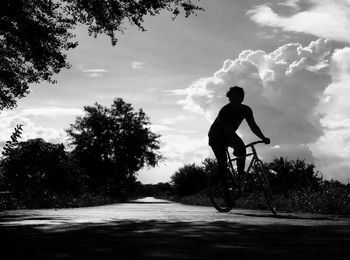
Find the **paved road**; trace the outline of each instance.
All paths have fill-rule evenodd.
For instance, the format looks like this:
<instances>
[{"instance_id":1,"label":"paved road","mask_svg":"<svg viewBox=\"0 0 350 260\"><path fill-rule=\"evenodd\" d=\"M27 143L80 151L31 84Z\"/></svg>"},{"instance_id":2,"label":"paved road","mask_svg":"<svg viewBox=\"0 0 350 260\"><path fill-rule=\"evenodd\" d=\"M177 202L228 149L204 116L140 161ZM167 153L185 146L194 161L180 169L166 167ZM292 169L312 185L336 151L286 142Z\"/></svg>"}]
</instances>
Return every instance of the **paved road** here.
<instances>
[{"instance_id":1,"label":"paved road","mask_svg":"<svg viewBox=\"0 0 350 260\"><path fill-rule=\"evenodd\" d=\"M289 214L285 213L273 218L271 212L235 209L228 213L219 213L210 207L190 206L152 198L145 198L129 203L83 208L51 210L21 210L0 212L0 259L13 259L17 258L34 259L214 259L260 259L264 258L277 259L350 259L350 219L333 216L305 214Z\"/></svg>"}]
</instances>

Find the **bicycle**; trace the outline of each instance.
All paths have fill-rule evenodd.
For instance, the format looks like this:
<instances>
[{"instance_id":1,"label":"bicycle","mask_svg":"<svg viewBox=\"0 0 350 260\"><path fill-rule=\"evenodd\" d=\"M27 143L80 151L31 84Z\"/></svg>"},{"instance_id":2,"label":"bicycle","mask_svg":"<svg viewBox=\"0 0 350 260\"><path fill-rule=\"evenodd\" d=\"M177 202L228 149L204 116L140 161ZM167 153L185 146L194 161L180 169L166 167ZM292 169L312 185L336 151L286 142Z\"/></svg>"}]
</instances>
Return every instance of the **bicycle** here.
<instances>
[{"instance_id":1,"label":"bicycle","mask_svg":"<svg viewBox=\"0 0 350 260\"><path fill-rule=\"evenodd\" d=\"M235 207L235 202L238 197L248 190L249 187L245 187L250 183L258 183L258 186L264 195L266 203L273 214L277 215L276 207L274 206L273 195L265 166L258 156L255 147L256 144L265 143L262 141L256 141L246 145L246 148L251 148L251 152L242 158L253 156L246 171L240 183L238 174L234 169L232 162L243 157L237 157L231 158L229 151L227 149L228 168L225 178L226 185L222 185L223 179L219 177L218 172L213 172L208 175L208 191L210 199L214 207L220 212L228 212Z\"/></svg>"}]
</instances>

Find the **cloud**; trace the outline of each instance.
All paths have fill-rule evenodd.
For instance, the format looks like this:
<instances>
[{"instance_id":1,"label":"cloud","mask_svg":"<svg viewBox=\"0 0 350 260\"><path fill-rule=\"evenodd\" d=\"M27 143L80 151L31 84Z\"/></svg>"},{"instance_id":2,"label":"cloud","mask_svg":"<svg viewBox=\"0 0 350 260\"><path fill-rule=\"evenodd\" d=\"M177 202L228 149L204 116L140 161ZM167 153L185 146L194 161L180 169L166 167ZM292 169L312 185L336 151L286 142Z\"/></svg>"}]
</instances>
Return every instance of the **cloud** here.
<instances>
[{"instance_id":1,"label":"cloud","mask_svg":"<svg viewBox=\"0 0 350 260\"><path fill-rule=\"evenodd\" d=\"M168 135L164 135L160 137L161 145L160 152L166 157L167 161L172 162L180 161L182 163L188 163L199 162L208 156L209 153L207 147L208 147L207 142L207 137L205 136L202 138L191 138L185 135L179 134L170 134Z\"/></svg>"},{"instance_id":2,"label":"cloud","mask_svg":"<svg viewBox=\"0 0 350 260\"><path fill-rule=\"evenodd\" d=\"M133 61L132 64L132 68L135 69L142 69L144 67L145 63L143 62L137 61Z\"/></svg>"},{"instance_id":3,"label":"cloud","mask_svg":"<svg viewBox=\"0 0 350 260\"><path fill-rule=\"evenodd\" d=\"M278 5L283 6L285 6L293 9L294 10L300 10L300 9L299 5L298 5L301 0L287 0L283 2L279 2Z\"/></svg>"},{"instance_id":4,"label":"cloud","mask_svg":"<svg viewBox=\"0 0 350 260\"><path fill-rule=\"evenodd\" d=\"M152 124L150 127L153 132L157 132L168 131L174 130L173 129L167 126L162 125Z\"/></svg>"},{"instance_id":5,"label":"cloud","mask_svg":"<svg viewBox=\"0 0 350 260\"><path fill-rule=\"evenodd\" d=\"M78 67L82 72L86 74L90 77L102 77L104 73L105 73L109 72L105 69L98 69L100 68L94 69L96 68L92 69L85 69L81 66L83 65L79 65Z\"/></svg>"},{"instance_id":6,"label":"cloud","mask_svg":"<svg viewBox=\"0 0 350 260\"><path fill-rule=\"evenodd\" d=\"M185 89L171 91L172 95L185 96L177 102L186 110L205 116L211 123L216 116L220 108L228 102L225 94L230 86L238 85L244 88L246 93L245 103L252 107L256 121L266 136L270 137L272 141L270 148L258 150L266 161L281 156L290 159L305 159L310 163L317 163L316 168L323 171L325 178L337 177L344 181L344 176L335 170L337 163L345 169L349 164L347 159L350 155L350 130L350 105L348 101L350 97L350 47L338 50L331 54L330 41L323 39L319 39L306 46L296 43L286 44L269 53L259 50L245 50L234 60L229 59L210 77L200 79ZM245 141L252 141L256 138L244 123L239 130ZM342 153L345 157L337 156Z\"/></svg>"},{"instance_id":7,"label":"cloud","mask_svg":"<svg viewBox=\"0 0 350 260\"><path fill-rule=\"evenodd\" d=\"M0 138L1 148L5 142L9 140L12 133L17 124L23 124L23 133L21 137L20 141L24 141L30 139L38 138L42 138L46 141L54 143L67 143L67 135L63 130L38 126L32 122L29 118L22 115L11 112L2 112L0 115Z\"/></svg>"},{"instance_id":8,"label":"cloud","mask_svg":"<svg viewBox=\"0 0 350 260\"><path fill-rule=\"evenodd\" d=\"M33 122L32 117L39 118L45 120L52 118L56 119L57 117L72 116L78 116L83 114L82 109L72 108L48 107L37 107L39 108L24 109L16 112L10 111L2 111L0 115L0 150L6 142L6 141L10 140L10 137L13 132L16 125L21 124L23 125L23 133L21 137L20 141L25 141L29 139L39 138L43 138L45 141L53 143L63 143L67 145L67 140L68 136L64 130L50 127L44 127L39 125Z\"/></svg>"},{"instance_id":9,"label":"cloud","mask_svg":"<svg viewBox=\"0 0 350 260\"><path fill-rule=\"evenodd\" d=\"M72 115L80 115L84 114L82 109L75 108L71 108L51 107L38 107L40 108L23 109L20 113L21 115L26 116L38 116L43 117L41 116L50 117L54 117Z\"/></svg>"},{"instance_id":10,"label":"cloud","mask_svg":"<svg viewBox=\"0 0 350 260\"><path fill-rule=\"evenodd\" d=\"M165 125L153 124L150 127L152 131L157 133L170 132L187 133L197 133L197 131L193 130L184 130L170 127Z\"/></svg>"},{"instance_id":11,"label":"cloud","mask_svg":"<svg viewBox=\"0 0 350 260\"><path fill-rule=\"evenodd\" d=\"M350 105L349 101L350 97L350 50L349 46L344 48L335 50L331 58L332 70L331 68L332 83L326 89L324 94L326 102L320 104L319 110L325 114L320 123L325 127L325 132L323 136L319 138L316 142L310 145L310 147L314 155L317 159L318 164L329 177L343 180L345 182L349 181L350 165Z\"/></svg>"},{"instance_id":12,"label":"cloud","mask_svg":"<svg viewBox=\"0 0 350 260\"><path fill-rule=\"evenodd\" d=\"M297 12L289 16L282 16L275 12L271 7L266 4L258 6L248 11L247 14L251 19L260 25L280 28L286 31L304 33L310 34L319 37L326 38L343 42L350 42L350 36L348 29L350 26L350 0L308 0L309 7L305 10L301 11L298 7L300 2L304 2L306 1L285 1L284 4L291 7Z\"/></svg>"},{"instance_id":13,"label":"cloud","mask_svg":"<svg viewBox=\"0 0 350 260\"><path fill-rule=\"evenodd\" d=\"M167 125L172 125L177 123L180 122L191 120L195 119L191 116L180 114L182 115L175 116L177 117L173 117L165 118L161 119L161 123Z\"/></svg>"}]
</instances>

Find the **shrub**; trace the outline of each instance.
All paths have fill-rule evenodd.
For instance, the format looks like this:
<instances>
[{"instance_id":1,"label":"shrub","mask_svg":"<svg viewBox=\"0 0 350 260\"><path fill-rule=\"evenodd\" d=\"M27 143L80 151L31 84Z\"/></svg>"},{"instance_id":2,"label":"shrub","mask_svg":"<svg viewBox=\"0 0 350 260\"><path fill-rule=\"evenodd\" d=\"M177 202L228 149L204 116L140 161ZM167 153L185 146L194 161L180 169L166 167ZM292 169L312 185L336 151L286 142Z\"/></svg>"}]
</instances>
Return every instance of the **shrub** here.
<instances>
[{"instance_id":1,"label":"shrub","mask_svg":"<svg viewBox=\"0 0 350 260\"><path fill-rule=\"evenodd\" d=\"M322 177L320 176L320 172L314 170L315 166L312 164L308 164L303 160L288 160L281 157L280 159L275 158L272 162L266 164L267 167L275 173L274 175L270 172L269 176L272 187L274 192L278 194L288 193L293 190L303 189L306 188L317 189L322 181Z\"/></svg>"},{"instance_id":2,"label":"shrub","mask_svg":"<svg viewBox=\"0 0 350 260\"><path fill-rule=\"evenodd\" d=\"M45 142L42 138L28 140L24 142L20 142L14 147L8 150L6 156L2 157L0 170L3 188L14 193L14 194L28 196L28 192L35 196L40 196L50 191L55 192L68 191L76 193L83 189L84 176L82 171L76 163L70 159L68 154L65 152L63 144L54 144Z\"/></svg>"},{"instance_id":3,"label":"shrub","mask_svg":"<svg viewBox=\"0 0 350 260\"><path fill-rule=\"evenodd\" d=\"M192 164L188 164L179 169L172 177L171 175L171 181L174 187L176 193L181 196L194 194L206 188L207 179L205 171L203 167Z\"/></svg>"}]
</instances>

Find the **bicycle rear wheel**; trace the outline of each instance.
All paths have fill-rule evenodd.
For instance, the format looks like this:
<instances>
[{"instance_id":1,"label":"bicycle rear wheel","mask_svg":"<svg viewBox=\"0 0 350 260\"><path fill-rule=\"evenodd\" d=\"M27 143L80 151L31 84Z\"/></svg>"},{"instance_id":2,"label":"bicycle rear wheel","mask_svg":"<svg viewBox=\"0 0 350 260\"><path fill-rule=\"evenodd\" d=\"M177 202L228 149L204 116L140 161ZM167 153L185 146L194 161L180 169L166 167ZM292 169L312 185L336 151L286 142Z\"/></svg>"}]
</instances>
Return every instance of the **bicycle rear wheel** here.
<instances>
[{"instance_id":1,"label":"bicycle rear wheel","mask_svg":"<svg viewBox=\"0 0 350 260\"><path fill-rule=\"evenodd\" d=\"M254 168L257 174L259 181L260 187L264 195L267 204L269 208L274 215L277 215L276 207L275 207L273 195L268 177L266 169L262 161L260 160L256 160L254 164Z\"/></svg>"},{"instance_id":2,"label":"bicycle rear wheel","mask_svg":"<svg viewBox=\"0 0 350 260\"><path fill-rule=\"evenodd\" d=\"M219 179L219 175L217 172L213 172L208 175L207 185L207 189L209 197L215 209L216 209L220 212L229 212L234 206L234 195L233 190L231 187L233 183L233 178L231 174L232 173L226 173L226 179L228 183L224 186L220 177Z\"/></svg>"}]
</instances>

